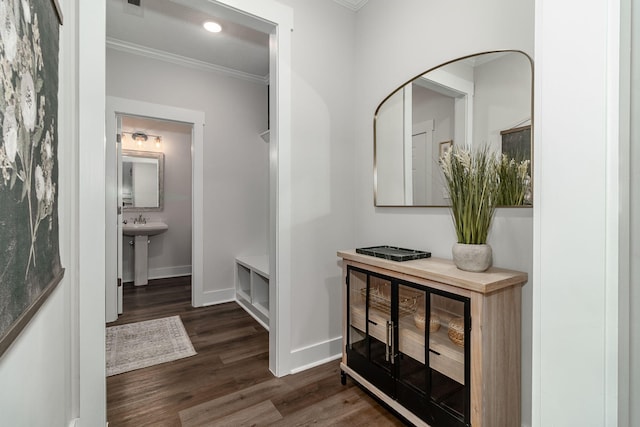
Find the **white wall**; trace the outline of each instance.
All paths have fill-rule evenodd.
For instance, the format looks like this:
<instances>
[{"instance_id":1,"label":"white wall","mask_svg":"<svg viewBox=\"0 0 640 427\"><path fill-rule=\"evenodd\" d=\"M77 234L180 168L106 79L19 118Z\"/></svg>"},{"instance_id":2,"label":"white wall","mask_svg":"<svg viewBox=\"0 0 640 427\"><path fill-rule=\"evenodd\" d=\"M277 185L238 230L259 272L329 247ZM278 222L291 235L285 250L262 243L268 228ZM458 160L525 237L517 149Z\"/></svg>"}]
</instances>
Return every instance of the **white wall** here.
<instances>
[{"instance_id":1,"label":"white wall","mask_svg":"<svg viewBox=\"0 0 640 427\"><path fill-rule=\"evenodd\" d=\"M233 264L235 256L242 254L267 254L268 178L268 147L258 134L266 129L267 105L267 89L265 85L108 49L107 54L107 95L123 98L202 111L205 115L204 166L204 282L205 304L234 299Z\"/></svg>"},{"instance_id":2,"label":"white wall","mask_svg":"<svg viewBox=\"0 0 640 427\"><path fill-rule=\"evenodd\" d=\"M45 303L9 349L0 360L0 409L2 425L27 426L66 425L72 417L71 372L71 361L69 357L73 332L70 315L71 302L70 297L72 284L67 271L67 276ZM63 265L69 266L68 257Z\"/></svg>"},{"instance_id":3,"label":"white wall","mask_svg":"<svg viewBox=\"0 0 640 427\"><path fill-rule=\"evenodd\" d=\"M80 417L84 426L106 425L106 409L104 342L104 280L100 280L104 270L104 233L99 224L104 222L104 188L100 165L94 165L91 159L101 159L90 154L101 150L104 133L104 112L94 106L104 104L103 70L104 66L103 53L94 46L104 35L104 2L100 0L83 4L82 8L73 0L60 0L65 23L60 29L58 151L59 165L58 200L61 263L67 269L63 280L0 360L0 424L15 426L68 426ZM84 35L81 43L78 37L80 31ZM81 183L79 174L85 178Z\"/></svg>"},{"instance_id":4,"label":"white wall","mask_svg":"<svg viewBox=\"0 0 640 427\"><path fill-rule=\"evenodd\" d=\"M477 67L475 71L474 116L474 125L473 144L477 146L485 144L495 148L497 152L501 152L502 142L501 131L529 124L531 119L531 87L532 77L530 61L523 55L518 53L513 53Z\"/></svg>"},{"instance_id":5,"label":"white wall","mask_svg":"<svg viewBox=\"0 0 640 427\"><path fill-rule=\"evenodd\" d=\"M341 271L335 251L353 245L352 216L352 169L359 160L354 160L352 150L354 136L353 119L355 74L353 66L355 19L354 13L332 1L302 0L281 0L293 9L295 26L292 36L292 85L291 210L291 332L291 366L293 370L328 357L335 356L341 353Z\"/></svg>"},{"instance_id":6,"label":"white wall","mask_svg":"<svg viewBox=\"0 0 640 427\"><path fill-rule=\"evenodd\" d=\"M474 53L498 49L516 49L528 52L532 57L534 38L534 1L516 2L506 0L447 2L428 2L417 0L390 2L383 0L370 0L356 15L356 88L355 123L356 127L354 160L354 178L356 185L352 215L356 235L352 246L389 244L418 249L430 250L435 257L451 258L451 247L456 239L449 211L445 208L377 208L373 207L372 176L373 154L373 114L379 103L401 83L418 74L449 60ZM523 287L522 340L522 404L523 424L531 424L531 369L532 287L531 279L533 254L532 209L498 209L489 237L494 253L494 265L529 272L531 281Z\"/></svg>"},{"instance_id":7,"label":"white wall","mask_svg":"<svg viewBox=\"0 0 640 427\"><path fill-rule=\"evenodd\" d=\"M405 121L405 113L404 90L400 90L388 99L377 113L376 136L376 175L384 179L377 179L376 186L376 203L384 205L400 205L408 203L405 199L405 170L404 157L405 131L404 127Z\"/></svg>"},{"instance_id":8,"label":"white wall","mask_svg":"<svg viewBox=\"0 0 640 427\"><path fill-rule=\"evenodd\" d=\"M162 136L162 146L156 149L151 137L145 150L164 153L164 206L161 212L152 212L128 211L123 213L123 218L130 221L141 213L150 221L161 221L170 226L166 232L151 237L148 249L148 278L152 279L191 274L192 199L191 166L191 126L168 122L149 121L144 129L148 134ZM134 280L134 249L129 243L134 238L126 236L123 240L123 282L129 282ZM128 137L123 139L122 149L141 150ZM140 129L127 128L124 120L122 130L133 131Z\"/></svg>"}]
</instances>

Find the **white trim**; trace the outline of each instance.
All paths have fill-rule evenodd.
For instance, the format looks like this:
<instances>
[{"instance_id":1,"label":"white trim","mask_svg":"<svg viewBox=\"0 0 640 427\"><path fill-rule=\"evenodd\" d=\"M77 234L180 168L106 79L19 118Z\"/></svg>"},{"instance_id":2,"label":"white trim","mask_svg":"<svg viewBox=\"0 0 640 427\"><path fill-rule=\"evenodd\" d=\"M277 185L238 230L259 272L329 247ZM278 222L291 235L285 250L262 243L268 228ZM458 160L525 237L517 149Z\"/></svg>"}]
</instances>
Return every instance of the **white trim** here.
<instances>
[{"instance_id":1,"label":"white trim","mask_svg":"<svg viewBox=\"0 0 640 427\"><path fill-rule=\"evenodd\" d=\"M619 292L620 242L619 227L623 220L625 213L620 211L620 194L621 186L619 173L621 144L620 137L620 41L621 21L619 1L608 1L607 43L606 64L607 69L606 110L606 164L605 247L605 303L604 314L605 330L604 343L605 349L604 374L605 382L604 419L607 426L619 426L618 402L619 380L619 352L620 340L618 335L619 325ZM627 195L629 188L627 179L625 187Z\"/></svg>"},{"instance_id":2,"label":"white trim","mask_svg":"<svg viewBox=\"0 0 640 427\"><path fill-rule=\"evenodd\" d=\"M154 279L169 278L176 277L187 276L192 274L192 265L185 265L183 266L178 266L164 267L149 269L148 279Z\"/></svg>"},{"instance_id":3,"label":"white trim","mask_svg":"<svg viewBox=\"0 0 640 427\"><path fill-rule=\"evenodd\" d=\"M343 340L341 336L290 351L291 353L291 368L290 373L296 373L342 357L342 348Z\"/></svg>"},{"instance_id":4,"label":"white trim","mask_svg":"<svg viewBox=\"0 0 640 427\"><path fill-rule=\"evenodd\" d=\"M336 3L351 10L356 12L360 9L366 4L368 0L334 0Z\"/></svg>"},{"instance_id":5,"label":"white trim","mask_svg":"<svg viewBox=\"0 0 640 427\"><path fill-rule=\"evenodd\" d=\"M229 289L216 290L204 292L202 296L202 307L220 304L230 302L236 301L235 294L235 288L227 288Z\"/></svg>"},{"instance_id":6,"label":"white trim","mask_svg":"<svg viewBox=\"0 0 640 427\"><path fill-rule=\"evenodd\" d=\"M291 130L292 125L291 92L291 43L293 27L293 9L273 0L209 0L210 2L225 6L251 17L253 22L255 18L271 23L276 26L270 37L270 88L271 112L269 155L270 161L270 215L269 246L270 277L269 290L270 311L269 316L269 369L277 376L287 375L290 371L291 327L291 150L292 139Z\"/></svg>"},{"instance_id":7,"label":"white trim","mask_svg":"<svg viewBox=\"0 0 640 427\"><path fill-rule=\"evenodd\" d=\"M167 52L120 40L111 37L107 37L106 42L106 47L115 50L183 66L199 70L217 73L256 83L268 84L269 76L261 76L198 60Z\"/></svg>"},{"instance_id":8,"label":"white trim","mask_svg":"<svg viewBox=\"0 0 640 427\"><path fill-rule=\"evenodd\" d=\"M74 236L78 250L76 259L78 295L77 305L72 306L78 310L79 330L78 344L79 348L77 379L79 383L79 398L78 413L72 415L80 418L83 425L98 426L106 424L105 329L105 195L105 81L106 68L104 48L105 32L105 0L96 0L89 2L64 2L67 11L74 10L78 15L64 16L70 23L69 32L77 27L77 33L69 34L76 42L76 67L77 79L75 96L77 100L73 113L77 120L77 174L73 178L77 185L76 206L78 214ZM60 31L67 32L66 25ZM65 111L60 111L62 117Z\"/></svg>"},{"instance_id":9,"label":"white trim","mask_svg":"<svg viewBox=\"0 0 640 427\"><path fill-rule=\"evenodd\" d=\"M312 363L299 367L295 368L291 370L291 374L296 374L315 367L337 360L342 358L342 354L336 354L334 355L329 357L321 360L316 361Z\"/></svg>"},{"instance_id":10,"label":"white trim","mask_svg":"<svg viewBox=\"0 0 640 427\"><path fill-rule=\"evenodd\" d=\"M193 124L192 145L192 204L192 306L197 307L204 305L203 284L204 269L203 248L203 240L204 218L203 209L204 187L203 177L204 169L203 161L205 116L203 112L127 99L108 96L106 104L108 132L115 132L115 114L133 115L184 122Z\"/></svg>"},{"instance_id":11,"label":"white trim","mask_svg":"<svg viewBox=\"0 0 640 427\"><path fill-rule=\"evenodd\" d=\"M632 379L632 369L631 364L632 356L631 345L632 341L631 310L633 303L631 296L630 287L632 281L631 258L632 244L634 227L632 219L632 199L631 182L636 182L631 174L631 164L633 164L631 145L632 125L631 111L632 101L632 59L638 49L633 54L632 25L637 21L638 12L632 13L632 5L630 0L621 0L620 5L620 91L620 115L619 138L620 144L618 153L619 159L618 179L621 187L619 193L620 201L619 205L620 221L618 231L619 275L618 302L619 306L618 327L618 387L617 400L618 416L617 425L624 426L638 424L632 418L631 403L634 394L631 389Z\"/></svg>"},{"instance_id":12,"label":"white trim","mask_svg":"<svg viewBox=\"0 0 640 427\"><path fill-rule=\"evenodd\" d=\"M192 274L192 265L185 265L183 266L178 266L164 267L149 269L148 274L148 279L150 280L168 278L177 277L188 276ZM130 271L125 271L122 277L123 283L134 282L134 273L131 269Z\"/></svg>"}]
</instances>

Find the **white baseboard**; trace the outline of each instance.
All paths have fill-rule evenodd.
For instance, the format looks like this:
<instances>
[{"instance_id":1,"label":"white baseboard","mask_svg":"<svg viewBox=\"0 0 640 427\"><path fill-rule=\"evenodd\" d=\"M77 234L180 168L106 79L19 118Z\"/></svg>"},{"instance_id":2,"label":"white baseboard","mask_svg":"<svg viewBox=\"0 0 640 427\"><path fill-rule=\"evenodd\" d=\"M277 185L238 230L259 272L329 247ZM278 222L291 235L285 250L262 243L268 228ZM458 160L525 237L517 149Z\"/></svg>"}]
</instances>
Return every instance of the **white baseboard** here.
<instances>
[{"instance_id":1,"label":"white baseboard","mask_svg":"<svg viewBox=\"0 0 640 427\"><path fill-rule=\"evenodd\" d=\"M342 357L342 336L304 347L292 350L290 361L292 368L290 372L293 374L300 372Z\"/></svg>"},{"instance_id":2,"label":"white baseboard","mask_svg":"<svg viewBox=\"0 0 640 427\"><path fill-rule=\"evenodd\" d=\"M148 276L148 280L167 278L185 276L192 274L192 265L186 265L182 266L163 267L159 268L149 269ZM123 271L123 283L132 282L134 281L134 271Z\"/></svg>"},{"instance_id":3,"label":"white baseboard","mask_svg":"<svg viewBox=\"0 0 640 427\"><path fill-rule=\"evenodd\" d=\"M227 289L211 291L206 291L203 293L202 306L207 306L219 304L228 302L235 301L235 288L229 288Z\"/></svg>"},{"instance_id":4,"label":"white baseboard","mask_svg":"<svg viewBox=\"0 0 640 427\"><path fill-rule=\"evenodd\" d=\"M149 273L148 277L150 280L153 279L167 278L185 276L192 274L192 269L191 265L185 265L183 266L161 267L162 268L149 269Z\"/></svg>"}]
</instances>

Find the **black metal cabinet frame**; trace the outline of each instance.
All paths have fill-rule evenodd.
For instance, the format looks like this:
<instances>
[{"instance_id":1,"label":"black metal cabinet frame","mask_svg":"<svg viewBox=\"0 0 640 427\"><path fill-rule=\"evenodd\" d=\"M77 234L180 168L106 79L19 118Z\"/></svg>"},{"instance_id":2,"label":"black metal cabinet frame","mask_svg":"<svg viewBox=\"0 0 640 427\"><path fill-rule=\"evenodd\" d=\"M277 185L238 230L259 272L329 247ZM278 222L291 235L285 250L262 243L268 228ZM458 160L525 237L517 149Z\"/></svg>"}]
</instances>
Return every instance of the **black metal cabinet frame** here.
<instances>
[{"instance_id":1,"label":"black metal cabinet frame","mask_svg":"<svg viewBox=\"0 0 640 427\"><path fill-rule=\"evenodd\" d=\"M471 326L470 299L462 296L377 273L350 265L347 269L346 279L347 293L347 326L346 349L347 365L382 391L433 426L455 427L470 426L470 332ZM439 307L432 307L432 300L437 301L449 300L461 309L459 313L464 320L464 343L459 351L463 352L463 369L456 381L432 366L444 357L434 346L429 326L431 313ZM424 309L426 324L423 331L408 324L407 320L412 301L413 295L424 295ZM412 347L412 355L406 354L401 351L402 345ZM422 349L419 342L410 340L422 333ZM440 325L439 335L441 338L447 325ZM379 301L383 301L384 307L379 306ZM352 278L359 283L352 283Z\"/></svg>"}]
</instances>

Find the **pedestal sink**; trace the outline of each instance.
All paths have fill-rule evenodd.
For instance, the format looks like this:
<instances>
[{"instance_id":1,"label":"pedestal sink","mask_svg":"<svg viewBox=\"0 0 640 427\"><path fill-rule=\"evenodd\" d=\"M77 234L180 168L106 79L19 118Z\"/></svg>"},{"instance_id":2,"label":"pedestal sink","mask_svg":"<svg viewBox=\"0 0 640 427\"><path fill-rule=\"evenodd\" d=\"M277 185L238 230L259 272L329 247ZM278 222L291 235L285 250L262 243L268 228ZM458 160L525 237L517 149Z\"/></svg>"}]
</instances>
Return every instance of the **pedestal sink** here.
<instances>
[{"instance_id":1,"label":"pedestal sink","mask_svg":"<svg viewBox=\"0 0 640 427\"><path fill-rule=\"evenodd\" d=\"M134 237L134 276L134 286L140 286L148 284L148 248L149 236L157 235L164 232L168 229L168 225L162 222L154 221L155 222L137 223L132 223L123 224L122 229L124 235L130 236Z\"/></svg>"}]
</instances>

